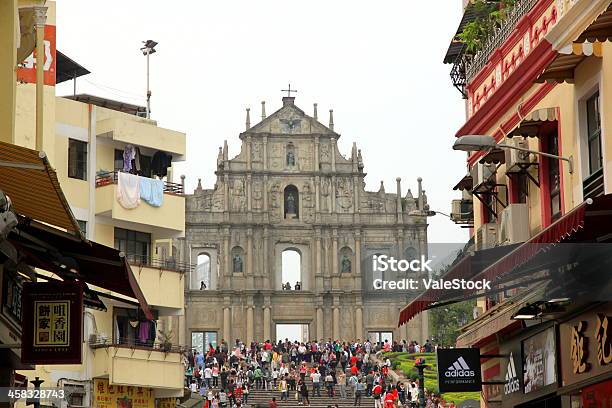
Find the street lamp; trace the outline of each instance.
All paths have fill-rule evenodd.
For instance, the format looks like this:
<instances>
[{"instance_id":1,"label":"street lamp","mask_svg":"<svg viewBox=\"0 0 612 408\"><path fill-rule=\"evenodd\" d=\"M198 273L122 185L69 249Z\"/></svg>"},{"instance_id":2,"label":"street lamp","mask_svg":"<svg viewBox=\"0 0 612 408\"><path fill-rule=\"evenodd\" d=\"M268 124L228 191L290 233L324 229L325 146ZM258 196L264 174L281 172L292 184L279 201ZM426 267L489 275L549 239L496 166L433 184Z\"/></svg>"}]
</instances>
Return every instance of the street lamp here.
<instances>
[{"instance_id":1,"label":"street lamp","mask_svg":"<svg viewBox=\"0 0 612 408\"><path fill-rule=\"evenodd\" d=\"M458 138L453 145L453 150L468 151L468 152L475 151L489 151L495 148L508 149L512 149L535 154L546 157L566 161L568 165L569 174L573 173L573 160L572 155L568 158L543 152L532 150L503 143L497 143L493 137L488 135L466 135Z\"/></svg>"},{"instance_id":2,"label":"street lamp","mask_svg":"<svg viewBox=\"0 0 612 408\"><path fill-rule=\"evenodd\" d=\"M146 117L150 119L150 101L151 93L149 85L149 56L157 51L153 48L159 44L152 40L148 40L143 42L144 46L140 48L144 56L146 56L147 66L147 98Z\"/></svg>"}]
</instances>

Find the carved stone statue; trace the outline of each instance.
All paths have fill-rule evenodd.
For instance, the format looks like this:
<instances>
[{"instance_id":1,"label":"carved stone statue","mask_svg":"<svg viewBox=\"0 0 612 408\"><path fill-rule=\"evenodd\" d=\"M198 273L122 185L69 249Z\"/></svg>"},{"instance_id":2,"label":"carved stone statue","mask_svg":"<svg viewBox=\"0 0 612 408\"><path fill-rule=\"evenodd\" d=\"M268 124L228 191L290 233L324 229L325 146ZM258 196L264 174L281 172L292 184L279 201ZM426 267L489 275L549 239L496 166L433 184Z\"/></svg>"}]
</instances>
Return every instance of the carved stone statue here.
<instances>
[{"instance_id":1,"label":"carved stone statue","mask_svg":"<svg viewBox=\"0 0 612 408\"><path fill-rule=\"evenodd\" d=\"M352 270L351 260L349 259L348 255L345 254L343 257L341 264L341 271L342 273L351 272Z\"/></svg>"},{"instance_id":2,"label":"carved stone statue","mask_svg":"<svg viewBox=\"0 0 612 408\"><path fill-rule=\"evenodd\" d=\"M293 151L288 151L287 154L287 165L290 166L295 166L295 156Z\"/></svg>"},{"instance_id":3,"label":"carved stone statue","mask_svg":"<svg viewBox=\"0 0 612 408\"><path fill-rule=\"evenodd\" d=\"M242 257L238 254L234 256L233 261L233 272L243 272L243 264Z\"/></svg>"},{"instance_id":4,"label":"carved stone statue","mask_svg":"<svg viewBox=\"0 0 612 408\"><path fill-rule=\"evenodd\" d=\"M287 196L287 213L290 214L296 214L296 200L293 192L289 192Z\"/></svg>"}]
</instances>

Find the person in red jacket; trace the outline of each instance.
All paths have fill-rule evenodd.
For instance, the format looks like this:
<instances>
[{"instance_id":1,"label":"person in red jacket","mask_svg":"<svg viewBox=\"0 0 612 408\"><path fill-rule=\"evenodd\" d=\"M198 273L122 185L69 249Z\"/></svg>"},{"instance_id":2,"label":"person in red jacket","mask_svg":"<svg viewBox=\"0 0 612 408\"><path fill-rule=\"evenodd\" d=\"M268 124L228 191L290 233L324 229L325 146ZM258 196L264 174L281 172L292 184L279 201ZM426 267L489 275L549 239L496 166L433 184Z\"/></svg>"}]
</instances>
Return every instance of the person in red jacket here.
<instances>
[{"instance_id":1,"label":"person in red jacket","mask_svg":"<svg viewBox=\"0 0 612 408\"><path fill-rule=\"evenodd\" d=\"M276 399L274 396L269 402L269 408L278 408L278 403L277 405Z\"/></svg>"},{"instance_id":2,"label":"person in red jacket","mask_svg":"<svg viewBox=\"0 0 612 408\"><path fill-rule=\"evenodd\" d=\"M358 373L358 369L356 365L352 365L351 368L351 374L353 375L357 375Z\"/></svg>"}]
</instances>

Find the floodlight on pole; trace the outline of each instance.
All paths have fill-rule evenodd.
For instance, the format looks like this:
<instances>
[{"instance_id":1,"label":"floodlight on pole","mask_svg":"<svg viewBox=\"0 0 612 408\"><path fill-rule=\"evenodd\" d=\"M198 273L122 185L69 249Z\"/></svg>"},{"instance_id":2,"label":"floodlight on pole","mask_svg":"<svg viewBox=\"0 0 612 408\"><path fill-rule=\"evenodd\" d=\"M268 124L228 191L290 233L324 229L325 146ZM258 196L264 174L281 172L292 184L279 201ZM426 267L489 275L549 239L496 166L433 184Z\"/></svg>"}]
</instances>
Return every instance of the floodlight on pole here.
<instances>
[{"instance_id":1,"label":"floodlight on pole","mask_svg":"<svg viewBox=\"0 0 612 408\"><path fill-rule=\"evenodd\" d=\"M146 76L147 88L147 98L146 117L150 119L150 103L151 93L149 83L149 76L150 78L149 71L149 56L156 52L155 47L159 44L155 41L151 40L143 41L144 46L140 48L144 56L146 56L147 66L146 70L147 70Z\"/></svg>"},{"instance_id":2,"label":"floodlight on pole","mask_svg":"<svg viewBox=\"0 0 612 408\"><path fill-rule=\"evenodd\" d=\"M495 148L506 149L512 149L524 152L531 153L545 157L566 161L568 165L569 174L573 173L573 156L566 157L524 148L503 143L497 143L493 137L488 135L466 135L458 138L453 145L453 149L456 150L471 152L472 151L489 151Z\"/></svg>"}]
</instances>

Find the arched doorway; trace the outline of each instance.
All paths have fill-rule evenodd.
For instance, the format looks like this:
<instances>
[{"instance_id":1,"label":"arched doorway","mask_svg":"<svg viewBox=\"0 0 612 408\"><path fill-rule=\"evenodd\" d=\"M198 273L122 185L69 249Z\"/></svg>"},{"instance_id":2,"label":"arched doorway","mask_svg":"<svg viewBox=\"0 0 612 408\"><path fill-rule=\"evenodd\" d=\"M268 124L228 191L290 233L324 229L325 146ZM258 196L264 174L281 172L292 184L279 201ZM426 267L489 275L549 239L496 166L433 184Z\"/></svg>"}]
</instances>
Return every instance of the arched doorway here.
<instances>
[{"instance_id":1,"label":"arched doorway","mask_svg":"<svg viewBox=\"0 0 612 408\"><path fill-rule=\"evenodd\" d=\"M195 280L192 284L192 289L198 289L203 290L208 289L212 289L211 264L211 258L209 254L205 253L202 253L197 256L197 265L195 271Z\"/></svg>"}]
</instances>

